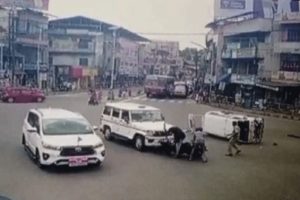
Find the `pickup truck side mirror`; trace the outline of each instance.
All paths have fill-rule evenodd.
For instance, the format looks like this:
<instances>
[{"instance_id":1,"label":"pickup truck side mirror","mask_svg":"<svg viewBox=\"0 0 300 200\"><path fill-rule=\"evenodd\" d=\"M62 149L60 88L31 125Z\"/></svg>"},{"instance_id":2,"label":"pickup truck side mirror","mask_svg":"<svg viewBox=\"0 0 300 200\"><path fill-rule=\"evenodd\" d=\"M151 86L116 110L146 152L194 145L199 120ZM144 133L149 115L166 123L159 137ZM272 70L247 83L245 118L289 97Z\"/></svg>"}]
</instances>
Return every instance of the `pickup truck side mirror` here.
<instances>
[{"instance_id":1,"label":"pickup truck side mirror","mask_svg":"<svg viewBox=\"0 0 300 200\"><path fill-rule=\"evenodd\" d=\"M98 131L99 129L99 127L98 126L94 126L92 127L94 131Z\"/></svg>"}]
</instances>

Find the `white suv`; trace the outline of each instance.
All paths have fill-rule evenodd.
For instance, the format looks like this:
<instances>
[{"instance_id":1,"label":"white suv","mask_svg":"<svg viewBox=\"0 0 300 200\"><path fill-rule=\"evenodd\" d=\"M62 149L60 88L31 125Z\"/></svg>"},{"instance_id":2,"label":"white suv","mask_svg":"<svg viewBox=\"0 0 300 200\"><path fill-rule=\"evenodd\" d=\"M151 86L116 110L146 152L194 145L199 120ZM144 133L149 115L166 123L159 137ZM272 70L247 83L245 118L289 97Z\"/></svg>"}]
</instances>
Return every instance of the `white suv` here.
<instances>
[{"instance_id":1,"label":"white suv","mask_svg":"<svg viewBox=\"0 0 300 200\"><path fill-rule=\"evenodd\" d=\"M64 165L72 167L82 166L86 166L90 164L100 166L104 160L105 154L105 148L103 142L95 133L96 128L91 126L89 122L80 114L61 109L50 109L33 109L29 111L24 121L23 128L22 143L27 151L33 158L38 166L40 167L52 165L59 166Z\"/></svg>"},{"instance_id":2,"label":"white suv","mask_svg":"<svg viewBox=\"0 0 300 200\"><path fill-rule=\"evenodd\" d=\"M161 112L158 108L137 104L120 102L122 103L107 103L104 108L100 121L100 128L104 135L105 139L110 140L114 138L129 140L134 142L134 145L137 150L142 151L145 146L150 147L156 147L161 146L160 142L166 139L166 137L172 137L167 130L172 126L165 123L163 116Z\"/></svg>"}]
</instances>

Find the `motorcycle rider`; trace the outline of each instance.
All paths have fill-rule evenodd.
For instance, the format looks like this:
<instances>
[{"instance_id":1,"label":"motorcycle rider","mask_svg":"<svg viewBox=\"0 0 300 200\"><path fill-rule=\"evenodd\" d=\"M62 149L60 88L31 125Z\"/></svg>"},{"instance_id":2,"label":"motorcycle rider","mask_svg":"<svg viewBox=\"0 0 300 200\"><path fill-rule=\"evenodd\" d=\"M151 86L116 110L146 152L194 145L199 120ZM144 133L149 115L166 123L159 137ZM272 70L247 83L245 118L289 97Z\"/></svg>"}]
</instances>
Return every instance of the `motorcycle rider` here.
<instances>
[{"instance_id":1,"label":"motorcycle rider","mask_svg":"<svg viewBox=\"0 0 300 200\"><path fill-rule=\"evenodd\" d=\"M190 161L194 159L193 158L195 151L197 147L197 145L195 144L204 143L204 136L203 129L201 128L198 129L193 132L193 138L192 142L191 146L192 144L192 149L190 155L189 154L189 159ZM204 151L206 151L206 147L204 147Z\"/></svg>"},{"instance_id":2,"label":"motorcycle rider","mask_svg":"<svg viewBox=\"0 0 300 200\"><path fill-rule=\"evenodd\" d=\"M204 137L203 130L202 128L196 129L196 127L195 116L193 114L189 114L188 118L189 122L189 127L190 131L189 131L192 135L192 140L190 142L192 146L192 148L191 152L189 156L189 160L193 160L194 153L197 147L196 144L200 143L204 141Z\"/></svg>"}]
</instances>

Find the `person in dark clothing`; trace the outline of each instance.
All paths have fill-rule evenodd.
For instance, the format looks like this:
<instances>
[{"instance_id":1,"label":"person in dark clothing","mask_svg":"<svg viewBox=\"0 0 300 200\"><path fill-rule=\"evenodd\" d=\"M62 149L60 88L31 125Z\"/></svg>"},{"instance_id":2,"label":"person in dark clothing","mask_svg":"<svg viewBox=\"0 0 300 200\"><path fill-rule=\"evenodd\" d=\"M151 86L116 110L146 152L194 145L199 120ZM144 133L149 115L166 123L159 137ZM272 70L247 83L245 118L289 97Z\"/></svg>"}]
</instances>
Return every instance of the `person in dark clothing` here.
<instances>
[{"instance_id":1,"label":"person in dark clothing","mask_svg":"<svg viewBox=\"0 0 300 200\"><path fill-rule=\"evenodd\" d=\"M258 143L260 136L260 124L257 120L256 118L254 121L254 142L257 143Z\"/></svg>"},{"instance_id":2,"label":"person in dark clothing","mask_svg":"<svg viewBox=\"0 0 300 200\"><path fill-rule=\"evenodd\" d=\"M172 128L169 130L172 134L173 132L174 137L174 141L176 148L176 150L175 157L179 157L180 150L184 139L185 139L186 136L185 135L181 129L175 127L173 128Z\"/></svg>"}]
</instances>

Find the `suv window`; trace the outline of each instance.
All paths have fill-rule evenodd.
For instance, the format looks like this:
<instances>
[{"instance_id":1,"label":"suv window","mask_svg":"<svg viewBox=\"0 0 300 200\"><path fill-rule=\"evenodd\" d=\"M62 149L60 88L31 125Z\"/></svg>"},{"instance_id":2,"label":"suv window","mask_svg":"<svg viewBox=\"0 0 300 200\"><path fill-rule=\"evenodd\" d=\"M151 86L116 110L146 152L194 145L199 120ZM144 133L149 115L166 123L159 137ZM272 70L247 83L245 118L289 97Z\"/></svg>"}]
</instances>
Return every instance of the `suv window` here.
<instances>
[{"instance_id":1,"label":"suv window","mask_svg":"<svg viewBox=\"0 0 300 200\"><path fill-rule=\"evenodd\" d=\"M126 121L129 121L129 112L124 110L123 112L122 110L122 113L121 118Z\"/></svg>"},{"instance_id":2,"label":"suv window","mask_svg":"<svg viewBox=\"0 0 300 200\"><path fill-rule=\"evenodd\" d=\"M112 108L110 107L105 107L103 113L105 115L106 115L110 116L111 114L111 112Z\"/></svg>"},{"instance_id":3,"label":"suv window","mask_svg":"<svg viewBox=\"0 0 300 200\"><path fill-rule=\"evenodd\" d=\"M20 91L22 92L21 93L25 95L29 95L33 92L30 90L24 89Z\"/></svg>"},{"instance_id":4,"label":"suv window","mask_svg":"<svg viewBox=\"0 0 300 200\"><path fill-rule=\"evenodd\" d=\"M31 112L28 114L28 118L27 120L29 124L33 127L37 128L39 134L40 123L39 125L39 117L35 114Z\"/></svg>"},{"instance_id":5,"label":"suv window","mask_svg":"<svg viewBox=\"0 0 300 200\"><path fill-rule=\"evenodd\" d=\"M120 112L120 110L118 109L113 109L113 111L112 116L116 118L119 118Z\"/></svg>"}]
</instances>

